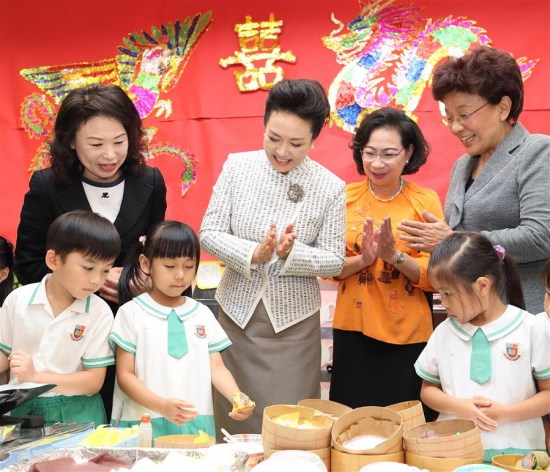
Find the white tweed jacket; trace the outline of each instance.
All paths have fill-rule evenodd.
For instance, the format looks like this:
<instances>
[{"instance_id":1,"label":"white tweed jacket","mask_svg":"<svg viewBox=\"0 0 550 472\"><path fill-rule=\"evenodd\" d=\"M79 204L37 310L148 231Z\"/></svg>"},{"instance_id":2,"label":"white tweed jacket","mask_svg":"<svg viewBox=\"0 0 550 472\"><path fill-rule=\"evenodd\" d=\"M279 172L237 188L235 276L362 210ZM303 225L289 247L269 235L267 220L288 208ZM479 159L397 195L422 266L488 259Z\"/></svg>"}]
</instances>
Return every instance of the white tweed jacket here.
<instances>
[{"instance_id":1,"label":"white tweed jacket","mask_svg":"<svg viewBox=\"0 0 550 472\"><path fill-rule=\"evenodd\" d=\"M216 294L216 299L225 312L242 328L247 325L258 302L262 299L275 331L279 332L314 314L320 307L320 295L317 277L338 275L343 268L345 249L345 182L308 157L297 167L285 174L276 171L270 164L264 150L256 151L230 154L214 188L199 234L203 249L225 263L226 267ZM268 263L252 264L251 260L255 249L272 224L276 222L278 235L292 222L297 236L293 248L285 262L274 255ZM288 198L290 184L298 184L304 191L304 198L296 203Z\"/></svg>"}]
</instances>

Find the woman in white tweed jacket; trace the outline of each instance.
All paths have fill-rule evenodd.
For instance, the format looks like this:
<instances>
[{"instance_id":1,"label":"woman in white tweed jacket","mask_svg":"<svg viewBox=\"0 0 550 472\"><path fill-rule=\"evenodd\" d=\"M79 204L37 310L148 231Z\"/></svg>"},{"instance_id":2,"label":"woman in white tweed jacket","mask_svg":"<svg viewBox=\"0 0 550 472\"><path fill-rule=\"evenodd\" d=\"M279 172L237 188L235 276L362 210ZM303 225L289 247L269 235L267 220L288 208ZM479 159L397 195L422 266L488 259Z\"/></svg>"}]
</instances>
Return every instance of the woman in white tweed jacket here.
<instances>
[{"instance_id":1,"label":"woman in white tweed jacket","mask_svg":"<svg viewBox=\"0 0 550 472\"><path fill-rule=\"evenodd\" d=\"M531 134L517 121L522 110L524 90L520 68L510 54L483 45L461 58L448 61L437 68L433 77L432 92L435 99L444 102L446 113L442 120L465 147L467 154L457 161L453 169L445 206L446 222L425 214L426 223L405 221L398 225L398 229L408 232L409 236L402 236L411 248L430 251L451 231L477 231L489 238L494 245L500 245L517 261L527 310L534 314L543 311L544 289L541 279L542 270L550 255L550 136Z\"/></svg>"},{"instance_id":2,"label":"woman in white tweed jacket","mask_svg":"<svg viewBox=\"0 0 550 472\"><path fill-rule=\"evenodd\" d=\"M257 403L256 414L245 422L234 422L227 415L227 399L215 398L215 410L224 413L216 416L216 424L232 432L261 433L262 412L265 406L282 403L293 404L302 399L320 397L320 295L317 277L339 275L344 263L345 183L306 155L329 117L329 103L319 82L302 79L281 81L271 89L266 103L265 118L264 150L230 155L216 184L200 230L202 248L225 263L226 268L215 296L221 307L219 320L233 343L232 347L223 353L224 360L238 383Z\"/></svg>"}]
</instances>

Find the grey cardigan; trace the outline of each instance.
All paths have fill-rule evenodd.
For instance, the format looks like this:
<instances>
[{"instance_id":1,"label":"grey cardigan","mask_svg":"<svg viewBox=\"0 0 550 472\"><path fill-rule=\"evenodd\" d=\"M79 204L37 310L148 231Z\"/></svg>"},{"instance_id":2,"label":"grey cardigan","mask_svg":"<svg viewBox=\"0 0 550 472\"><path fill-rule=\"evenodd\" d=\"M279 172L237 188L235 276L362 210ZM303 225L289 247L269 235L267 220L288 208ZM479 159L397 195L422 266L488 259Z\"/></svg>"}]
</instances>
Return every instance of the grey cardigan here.
<instances>
[{"instance_id":1,"label":"grey cardigan","mask_svg":"<svg viewBox=\"0 0 550 472\"><path fill-rule=\"evenodd\" d=\"M453 230L478 231L486 236L495 244L502 245L518 264L528 312L535 313L543 312L544 288L541 278L541 272L550 255L550 136L531 134L518 122L509 134L499 145L477 178L466 192L465 187L473 168L476 158L468 155L462 157L454 164L444 212L448 223Z\"/></svg>"}]
</instances>

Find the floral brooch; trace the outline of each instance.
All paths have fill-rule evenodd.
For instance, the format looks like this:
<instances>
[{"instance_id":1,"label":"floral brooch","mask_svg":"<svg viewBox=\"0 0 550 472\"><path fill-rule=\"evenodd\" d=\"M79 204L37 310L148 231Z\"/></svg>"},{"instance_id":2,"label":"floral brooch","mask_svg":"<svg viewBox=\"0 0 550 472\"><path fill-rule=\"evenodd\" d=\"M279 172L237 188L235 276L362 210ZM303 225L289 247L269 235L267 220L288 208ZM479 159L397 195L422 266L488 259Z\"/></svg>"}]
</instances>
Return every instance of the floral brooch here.
<instances>
[{"instance_id":1,"label":"floral brooch","mask_svg":"<svg viewBox=\"0 0 550 472\"><path fill-rule=\"evenodd\" d=\"M304 196L305 196L305 192L302 186L296 183L292 183L289 187L287 194L288 199L292 202L295 203L299 202L299 201L303 200Z\"/></svg>"}]
</instances>

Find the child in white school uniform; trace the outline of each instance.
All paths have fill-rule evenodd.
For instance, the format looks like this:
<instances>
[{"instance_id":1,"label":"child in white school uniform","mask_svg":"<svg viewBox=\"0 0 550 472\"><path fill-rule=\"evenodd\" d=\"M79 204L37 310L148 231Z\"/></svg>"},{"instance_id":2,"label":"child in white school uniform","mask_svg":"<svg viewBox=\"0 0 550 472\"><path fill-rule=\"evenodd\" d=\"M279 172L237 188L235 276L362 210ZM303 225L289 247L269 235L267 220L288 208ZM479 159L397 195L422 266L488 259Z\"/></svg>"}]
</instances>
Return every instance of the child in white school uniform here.
<instances>
[{"instance_id":1,"label":"child in white school uniform","mask_svg":"<svg viewBox=\"0 0 550 472\"><path fill-rule=\"evenodd\" d=\"M480 429L485 455L484 460L489 462L494 455L506 453L523 453L536 449L545 449L545 435L541 418L550 412L550 338L542 318L524 311L524 301L516 265L501 246L495 246L482 234L456 232L445 238L432 254L428 268L428 276L434 288L440 293L449 317L437 327L415 365L417 374L423 379L421 398L425 404L440 413L439 419L457 418L473 420Z\"/></svg>"},{"instance_id":2,"label":"child in white school uniform","mask_svg":"<svg viewBox=\"0 0 550 472\"><path fill-rule=\"evenodd\" d=\"M252 414L255 405L239 389L232 375L225 366L220 353L232 344L208 307L181 294L191 285L196 274L200 258L200 245L197 235L188 225L175 221L164 221L153 227L137 246L134 258L125 265L119 284L120 300L128 299L138 286L148 286L146 291L120 307L117 313L110 338L116 349L116 366L117 380L113 399L112 424L123 426L138 424L143 413L150 413L154 437L172 434L196 434L201 430L215 437L212 398L212 385L225 397L233 403L233 411L228 414L234 419L243 420Z\"/></svg>"},{"instance_id":3,"label":"child in white school uniform","mask_svg":"<svg viewBox=\"0 0 550 472\"><path fill-rule=\"evenodd\" d=\"M104 381L107 366L115 363L108 339L113 320L113 314L106 302L94 294L104 283L120 250L120 236L111 222L97 214L85 211L74 211L59 216L51 225L48 231L45 261L52 273L45 276L41 282L24 286L13 291L6 299L0 314L0 371L10 370L10 384L26 383L53 384L58 385L54 389L12 410L11 416L43 415L47 426L57 422L84 422L93 421L98 425L106 422L105 409L98 393Z\"/></svg>"},{"instance_id":4,"label":"child in white school uniform","mask_svg":"<svg viewBox=\"0 0 550 472\"><path fill-rule=\"evenodd\" d=\"M550 259L545 266L542 273L542 280L545 288L544 307L544 311L537 315L542 318L546 321L546 329L550 334ZM543 419L546 437L546 448L550 453L550 415L546 415Z\"/></svg>"}]
</instances>

